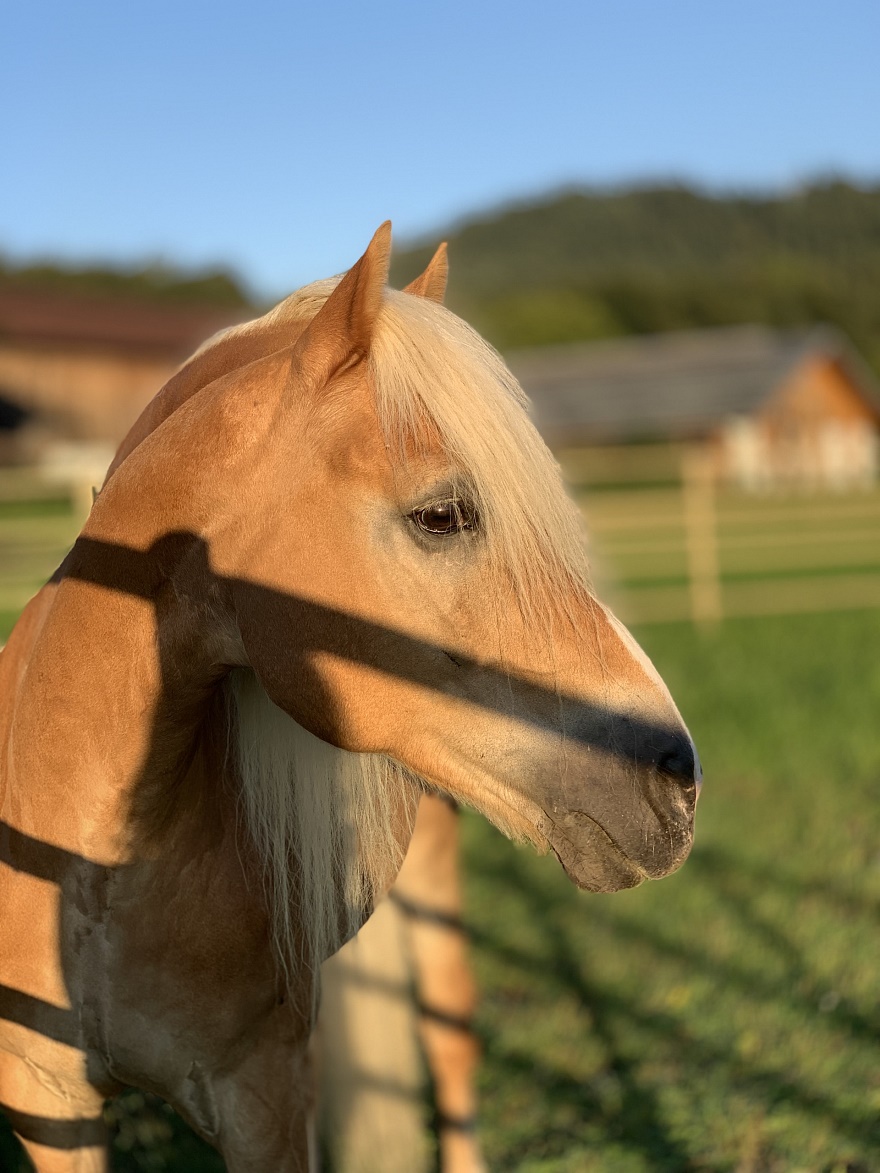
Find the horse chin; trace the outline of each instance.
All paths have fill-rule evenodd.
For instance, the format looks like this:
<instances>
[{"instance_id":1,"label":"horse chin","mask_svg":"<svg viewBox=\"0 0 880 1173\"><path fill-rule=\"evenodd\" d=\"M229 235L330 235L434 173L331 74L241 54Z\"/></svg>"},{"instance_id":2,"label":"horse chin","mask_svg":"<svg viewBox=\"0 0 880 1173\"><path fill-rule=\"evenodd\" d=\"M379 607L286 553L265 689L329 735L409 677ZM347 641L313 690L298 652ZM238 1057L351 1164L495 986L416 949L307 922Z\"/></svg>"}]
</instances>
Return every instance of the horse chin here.
<instances>
[{"instance_id":1,"label":"horse chin","mask_svg":"<svg viewBox=\"0 0 880 1173\"><path fill-rule=\"evenodd\" d=\"M690 851L690 836L680 843L677 851L672 855L659 860L655 854L643 861L637 860L625 853L601 824L583 812L574 811L554 820L544 830L547 840L569 878L581 889L594 892L612 892L639 886L644 880L659 878L677 869Z\"/></svg>"}]
</instances>

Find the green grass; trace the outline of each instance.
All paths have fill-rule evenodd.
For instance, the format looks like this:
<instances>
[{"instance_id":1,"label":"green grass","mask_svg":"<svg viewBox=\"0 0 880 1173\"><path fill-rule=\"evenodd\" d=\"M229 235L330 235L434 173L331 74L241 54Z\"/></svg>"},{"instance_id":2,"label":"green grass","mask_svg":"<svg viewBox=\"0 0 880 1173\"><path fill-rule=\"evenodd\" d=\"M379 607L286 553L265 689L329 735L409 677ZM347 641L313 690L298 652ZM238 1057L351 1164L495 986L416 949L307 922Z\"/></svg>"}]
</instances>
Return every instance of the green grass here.
<instances>
[{"instance_id":1,"label":"green grass","mask_svg":"<svg viewBox=\"0 0 880 1173\"><path fill-rule=\"evenodd\" d=\"M60 517L67 518L71 516L71 507L69 499L65 497L27 500L0 500L0 520L4 521L8 519L41 519L51 517Z\"/></svg>"},{"instance_id":2,"label":"green grass","mask_svg":"<svg viewBox=\"0 0 880 1173\"><path fill-rule=\"evenodd\" d=\"M81 523L75 514L69 500L17 498L10 495L7 499L0 499L0 642L5 641L25 603L53 573L72 544ZM11 492L13 486L7 485L7 492Z\"/></svg>"},{"instance_id":3,"label":"green grass","mask_svg":"<svg viewBox=\"0 0 880 1173\"><path fill-rule=\"evenodd\" d=\"M560 1173L598 1171L813 1171L880 1168L880 1108L877 921L880 902L880 724L880 611L858 614L729 622L707 639L684 627L648 628L641 636L679 701L704 757L706 779L692 858L675 877L615 896L589 896L572 890L555 863L512 847L475 818L467 821L468 894L482 1004L479 1021L487 1053L481 1076L484 1140L491 1168Z\"/></svg>"}]
</instances>

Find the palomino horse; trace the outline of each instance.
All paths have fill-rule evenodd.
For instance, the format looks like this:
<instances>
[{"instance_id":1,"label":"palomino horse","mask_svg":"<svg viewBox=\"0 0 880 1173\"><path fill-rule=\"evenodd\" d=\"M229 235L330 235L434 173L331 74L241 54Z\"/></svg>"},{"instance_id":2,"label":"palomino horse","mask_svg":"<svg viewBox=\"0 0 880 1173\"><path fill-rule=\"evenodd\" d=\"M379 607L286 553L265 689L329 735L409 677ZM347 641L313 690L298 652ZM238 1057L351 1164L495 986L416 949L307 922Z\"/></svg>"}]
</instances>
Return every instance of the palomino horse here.
<instances>
[{"instance_id":1,"label":"palomino horse","mask_svg":"<svg viewBox=\"0 0 880 1173\"><path fill-rule=\"evenodd\" d=\"M205 345L158 394L124 446L76 544L51 582L26 609L0 658L0 932L0 1100L40 1173L105 1169L102 1099L127 1083L157 1091L219 1149L232 1173L308 1169L309 1054L319 964L356 930L400 867L420 795L427 787L469 803L512 835L554 852L577 885L606 892L666 874L683 862L692 841L696 752L668 692L631 637L590 593L575 510L502 362L468 327L430 298L385 289L391 229L385 224L344 278L307 287L258 321L226 332Z\"/></svg>"}]
</instances>

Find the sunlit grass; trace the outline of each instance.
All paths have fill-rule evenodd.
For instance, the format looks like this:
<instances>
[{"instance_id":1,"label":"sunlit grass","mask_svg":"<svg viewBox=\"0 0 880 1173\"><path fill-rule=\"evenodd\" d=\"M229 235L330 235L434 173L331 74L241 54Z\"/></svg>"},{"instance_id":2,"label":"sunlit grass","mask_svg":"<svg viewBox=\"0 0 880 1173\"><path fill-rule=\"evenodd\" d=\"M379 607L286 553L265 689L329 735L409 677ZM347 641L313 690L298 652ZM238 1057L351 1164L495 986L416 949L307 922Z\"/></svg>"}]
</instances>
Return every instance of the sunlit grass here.
<instances>
[{"instance_id":1,"label":"sunlit grass","mask_svg":"<svg viewBox=\"0 0 880 1173\"><path fill-rule=\"evenodd\" d=\"M32 596L53 573L74 541L82 522L67 499L7 499L0 500L0 642L5 641L21 610Z\"/></svg>"}]
</instances>

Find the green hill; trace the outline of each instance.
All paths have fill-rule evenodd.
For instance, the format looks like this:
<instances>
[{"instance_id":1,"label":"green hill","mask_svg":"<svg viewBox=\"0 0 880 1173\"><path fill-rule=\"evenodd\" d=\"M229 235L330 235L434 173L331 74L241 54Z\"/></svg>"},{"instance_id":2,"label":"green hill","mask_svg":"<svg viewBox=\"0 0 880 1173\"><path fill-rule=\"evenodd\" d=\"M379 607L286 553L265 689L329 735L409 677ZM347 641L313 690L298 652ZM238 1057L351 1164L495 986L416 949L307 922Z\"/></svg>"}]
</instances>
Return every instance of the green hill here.
<instances>
[{"instance_id":1,"label":"green hill","mask_svg":"<svg viewBox=\"0 0 880 1173\"><path fill-rule=\"evenodd\" d=\"M826 320L841 327L880 370L880 187L864 188L835 181L776 196L712 196L682 187L645 187L613 193L585 190L571 191L468 220L448 233L452 270L449 305L469 318L500 348L627 334L757 321L783 326ZM428 259L434 240L400 253L395 260L394 282L406 281Z\"/></svg>"},{"instance_id":2,"label":"green hill","mask_svg":"<svg viewBox=\"0 0 880 1173\"><path fill-rule=\"evenodd\" d=\"M5 263L0 256L0 287L33 288L68 294L77 297L95 297L131 300L150 303L228 307L244 307L251 303L248 295L232 272L220 269L191 272L167 265L156 264L141 268L128 268L105 265L79 266L48 262L17 266Z\"/></svg>"}]
</instances>

